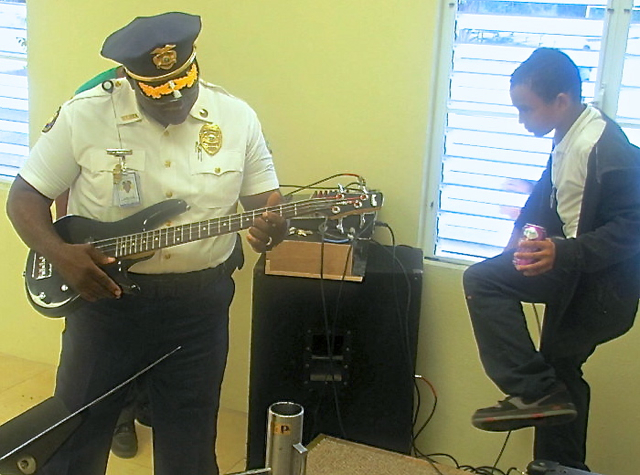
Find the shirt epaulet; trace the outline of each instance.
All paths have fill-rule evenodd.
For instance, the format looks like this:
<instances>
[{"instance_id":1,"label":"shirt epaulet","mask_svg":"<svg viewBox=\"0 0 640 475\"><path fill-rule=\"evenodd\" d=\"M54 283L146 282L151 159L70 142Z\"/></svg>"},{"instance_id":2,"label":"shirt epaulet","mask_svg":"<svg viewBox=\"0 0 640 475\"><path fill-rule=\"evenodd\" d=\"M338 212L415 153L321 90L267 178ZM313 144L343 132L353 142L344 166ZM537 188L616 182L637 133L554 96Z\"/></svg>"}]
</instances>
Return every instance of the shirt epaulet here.
<instances>
[{"instance_id":1,"label":"shirt epaulet","mask_svg":"<svg viewBox=\"0 0 640 475\"><path fill-rule=\"evenodd\" d=\"M222 93L230 97L236 98L236 97L221 86L213 84L203 80L200 80L201 87L202 86L215 91Z\"/></svg>"},{"instance_id":2,"label":"shirt epaulet","mask_svg":"<svg viewBox=\"0 0 640 475\"><path fill-rule=\"evenodd\" d=\"M105 90L101 83L97 85L75 95L65 103L70 104L80 100L89 99L97 97L103 97L107 96L112 93ZM120 78L118 79L114 79L108 80L114 83L114 91L123 86L124 79Z\"/></svg>"},{"instance_id":3,"label":"shirt epaulet","mask_svg":"<svg viewBox=\"0 0 640 475\"><path fill-rule=\"evenodd\" d=\"M110 92L103 87L103 83L97 85L92 88L79 93L64 103L63 107L71 106L84 108L83 101L92 108L91 100L103 101L107 98L118 99L118 109L119 111L117 123L122 124L126 124L138 122L142 119L138 110L133 92L127 92L127 90L131 91L127 84L126 79L120 78L107 80L113 83L113 87ZM110 109L113 114L113 104Z\"/></svg>"}]
</instances>

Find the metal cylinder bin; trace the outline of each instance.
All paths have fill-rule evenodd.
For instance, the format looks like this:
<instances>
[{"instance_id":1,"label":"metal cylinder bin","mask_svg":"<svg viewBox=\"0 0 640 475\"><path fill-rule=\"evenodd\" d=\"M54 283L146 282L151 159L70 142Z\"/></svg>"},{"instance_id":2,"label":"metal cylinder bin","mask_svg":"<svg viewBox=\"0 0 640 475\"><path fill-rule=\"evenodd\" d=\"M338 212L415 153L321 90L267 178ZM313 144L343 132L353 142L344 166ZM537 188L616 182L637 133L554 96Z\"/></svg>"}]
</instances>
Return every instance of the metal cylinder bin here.
<instances>
[{"instance_id":1,"label":"metal cylinder bin","mask_svg":"<svg viewBox=\"0 0 640 475\"><path fill-rule=\"evenodd\" d=\"M268 410L267 421L267 433L265 466L271 468L271 475L304 475L306 471L306 459L308 451L302 444L304 408L300 405L292 402L278 402L271 405Z\"/></svg>"}]
</instances>

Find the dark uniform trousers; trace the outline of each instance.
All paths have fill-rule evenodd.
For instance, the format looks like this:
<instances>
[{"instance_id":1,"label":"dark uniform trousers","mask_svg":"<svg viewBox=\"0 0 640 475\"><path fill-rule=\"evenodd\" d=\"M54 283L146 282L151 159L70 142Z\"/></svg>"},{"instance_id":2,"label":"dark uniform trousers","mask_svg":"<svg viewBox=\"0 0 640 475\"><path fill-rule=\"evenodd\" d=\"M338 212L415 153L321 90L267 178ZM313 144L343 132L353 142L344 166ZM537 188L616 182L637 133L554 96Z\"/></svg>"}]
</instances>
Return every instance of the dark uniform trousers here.
<instances>
[{"instance_id":1,"label":"dark uniform trousers","mask_svg":"<svg viewBox=\"0 0 640 475\"><path fill-rule=\"evenodd\" d=\"M538 276L526 277L514 268L513 249L493 258L473 265L465 271L463 280L465 295L482 364L488 376L507 395L533 399L541 397L558 381L565 382L579 415L572 423L555 426L538 427L535 431L534 458L549 460L568 466L585 469L586 445L586 435L590 396L589 386L583 378L581 367L595 348L557 358L545 357L543 340L539 352L534 344L528 330L521 302L540 303L553 303L569 290L566 284L572 280L566 271L554 269Z\"/></svg>"},{"instance_id":2,"label":"dark uniform trousers","mask_svg":"<svg viewBox=\"0 0 640 475\"><path fill-rule=\"evenodd\" d=\"M58 369L55 394L63 400L70 411L74 411L103 394L163 355L180 345L181 349L149 371L146 381L153 424L154 473L158 475L218 475L215 453L216 427L220 391L228 350L228 330L229 308L235 289L230 270L224 264L213 269L185 274L145 275L133 277L142 289L141 295L126 295L118 300L105 300L86 305L67 317L62 339L62 350ZM130 388L124 387L85 412L83 423L43 468L41 473L47 475L101 475L105 473L114 428Z\"/></svg>"}]
</instances>

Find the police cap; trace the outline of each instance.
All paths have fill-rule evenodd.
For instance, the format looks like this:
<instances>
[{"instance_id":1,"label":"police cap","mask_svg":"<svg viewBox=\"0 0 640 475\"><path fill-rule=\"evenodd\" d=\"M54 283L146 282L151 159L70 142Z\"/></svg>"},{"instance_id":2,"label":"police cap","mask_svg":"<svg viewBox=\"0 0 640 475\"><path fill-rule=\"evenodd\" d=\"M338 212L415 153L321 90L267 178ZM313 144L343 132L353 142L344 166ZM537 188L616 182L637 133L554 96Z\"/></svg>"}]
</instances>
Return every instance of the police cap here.
<instances>
[{"instance_id":1,"label":"police cap","mask_svg":"<svg viewBox=\"0 0 640 475\"><path fill-rule=\"evenodd\" d=\"M123 65L130 76L139 81L150 82L168 81L173 78L183 75L195 59L195 48L194 43L201 29L201 16L178 12L169 12L160 15L136 18L123 28L113 33L105 40L101 52L102 56L113 60Z\"/></svg>"}]
</instances>

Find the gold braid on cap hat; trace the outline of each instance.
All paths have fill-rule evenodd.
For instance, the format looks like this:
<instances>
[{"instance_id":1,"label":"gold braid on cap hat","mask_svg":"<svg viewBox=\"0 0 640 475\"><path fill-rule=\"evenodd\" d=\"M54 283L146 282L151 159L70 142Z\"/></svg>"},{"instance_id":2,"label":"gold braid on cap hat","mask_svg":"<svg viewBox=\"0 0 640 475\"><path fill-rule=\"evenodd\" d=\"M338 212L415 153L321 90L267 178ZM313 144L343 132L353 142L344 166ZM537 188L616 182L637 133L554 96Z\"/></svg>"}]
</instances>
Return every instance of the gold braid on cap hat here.
<instances>
[{"instance_id":1,"label":"gold braid on cap hat","mask_svg":"<svg viewBox=\"0 0 640 475\"><path fill-rule=\"evenodd\" d=\"M142 82L138 82L138 85L144 94L154 99L159 99L164 95L168 95L187 87L191 87L198 80L198 70L196 65L195 62L185 76L167 82L159 86L151 86Z\"/></svg>"},{"instance_id":2,"label":"gold braid on cap hat","mask_svg":"<svg viewBox=\"0 0 640 475\"><path fill-rule=\"evenodd\" d=\"M178 76L188 69L191 64L195 61L196 53L195 44L194 48L190 57L181 67L176 70L160 76L142 76L134 73L125 66L125 70L127 74L134 79L138 81L151 82L157 82L170 79L174 77Z\"/></svg>"}]
</instances>

